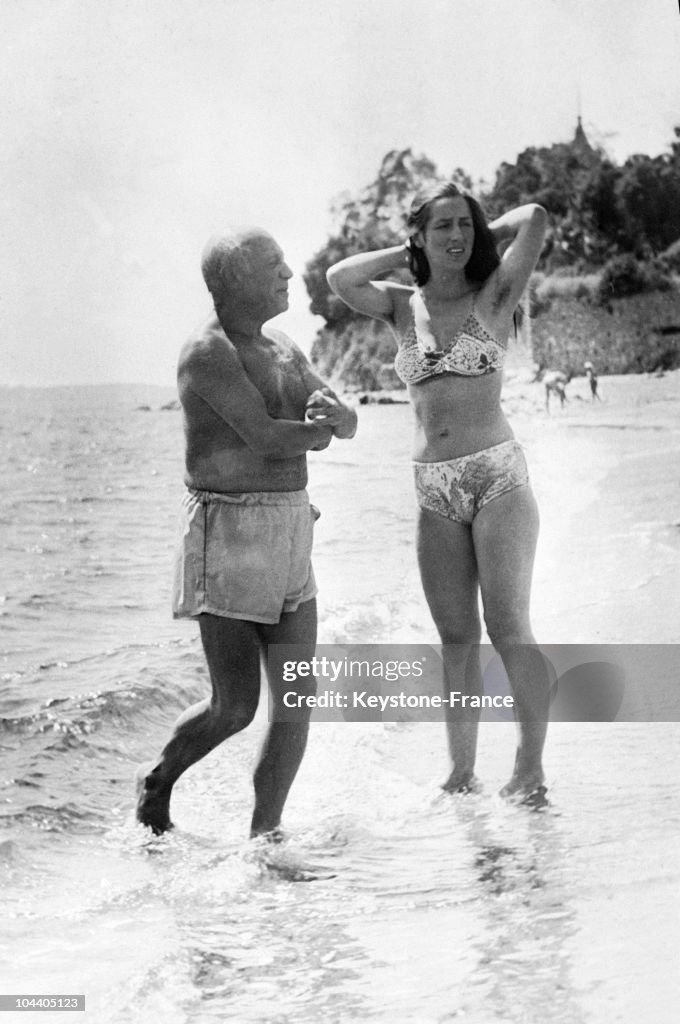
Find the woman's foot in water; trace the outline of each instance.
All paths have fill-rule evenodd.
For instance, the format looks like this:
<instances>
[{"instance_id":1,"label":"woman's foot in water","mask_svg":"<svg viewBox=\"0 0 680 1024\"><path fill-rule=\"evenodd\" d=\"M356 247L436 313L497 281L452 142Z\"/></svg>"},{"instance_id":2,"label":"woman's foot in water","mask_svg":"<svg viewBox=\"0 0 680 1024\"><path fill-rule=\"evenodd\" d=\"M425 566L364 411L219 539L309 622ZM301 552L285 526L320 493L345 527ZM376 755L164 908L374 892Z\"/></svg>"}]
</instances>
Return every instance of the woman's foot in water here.
<instances>
[{"instance_id":1,"label":"woman's foot in water","mask_svg":"<svg viewBox=\"0 0 680 1024\"><path fill-rule=\"evenodd\" d=\"M473 771L462 771L454 768L446 782L441 787L444 792L455 794L472 794L479 793L482 788L481 782L478 780Z\"/></svg>"},{"instance_id":2,"label":"woman's foot in water","mask_svg":"<svg viewBox=\"0 0 680 1024\"><path fill-rule=\"evenodd\" d=\"M289 838L289 834L279 825L263 831L251 830L250 838L274 845L279 845L288 842Z\"/></svg>"},{"instance_id":3,"label":"woman's foot in water","mask_svg":"<svg viewBox=\"0 0 680 1024\"><path fill-rule=\"evenodd\" d=\"M500 796L513 803L535 809L539 809L548 805L547 789L542 771L524 774L514 773L510 780L500 791Z\"/></svg>"},{"instance_id":4,"label":"woman's foot in water","mask_svg":"<svg viewBox=\"0 0 680 1024\"><path fill-rule=\"evenodd\" d=\"M154 775L150 765L142 765L136 774L137 794L136 820L151 829L155 835L160 835L174 827L169 815L169 808L171 791L161 785L161 781L158 776Z\"/></svg>"}]
</instances>

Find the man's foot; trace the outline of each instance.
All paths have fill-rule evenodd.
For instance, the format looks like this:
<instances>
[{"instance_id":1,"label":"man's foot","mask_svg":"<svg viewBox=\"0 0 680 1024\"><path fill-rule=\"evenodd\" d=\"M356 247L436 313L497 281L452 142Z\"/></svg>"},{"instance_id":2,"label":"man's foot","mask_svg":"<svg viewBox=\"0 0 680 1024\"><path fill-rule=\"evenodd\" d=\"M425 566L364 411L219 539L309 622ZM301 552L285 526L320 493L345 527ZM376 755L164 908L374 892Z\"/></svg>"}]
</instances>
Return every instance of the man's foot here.
<instances>
[{"instance_id":1,"label":"man's foot","mask_svg":"<svg viewBox=\"0 0 680 1024\"><path fill-rule=\"evenodd\" d=\"M136 777L137 796L136 817L137 821L151 829L155 835L160 835L174 827L169 816L170 792L161 788L158 778L148 772L149 766L144 765L139 768Z\"/></svg>"},{"instance_id":2,"label":"man's foot","mask_svg":"<svg viewBox=\"0 0 680 1024\"><path fill-rule=\"evenodd\" d=\"M481 784L473 772L460 772L454 769L449 778L441 787L444 792L455 794L472 794L479 793L482 788Z\"/></svg>"},{"instance_id":3,"label":"man's foot","mask_svg":"<svg viewBox=\"0 0 680 1024\"><path fill-rule=\"evenodd\" d=\"M253 861L269 873L291 882L306 882L336 878L336 873L323 866L309 863L301 856L300 852L288 846L280 845L289 841L289 835L279 826L267 832L255 833L250 836L254 843L246 858Z\"/></svg>"}]
</instances>

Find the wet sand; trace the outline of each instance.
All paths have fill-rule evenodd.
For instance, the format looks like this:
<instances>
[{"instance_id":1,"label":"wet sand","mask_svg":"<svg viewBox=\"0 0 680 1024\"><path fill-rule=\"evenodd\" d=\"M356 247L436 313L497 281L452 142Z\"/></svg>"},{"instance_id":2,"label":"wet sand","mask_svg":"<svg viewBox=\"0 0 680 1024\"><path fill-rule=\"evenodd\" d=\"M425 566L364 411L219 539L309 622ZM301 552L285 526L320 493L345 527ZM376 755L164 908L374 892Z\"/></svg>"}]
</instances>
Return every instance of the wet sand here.
<instances>
[{"instance_id":1,"label":"wet sand","mask_svg":"<svg viewBox=\"0 0 680 1024\"><path fill-rule=\"evenodd\" d=\"M567 388L568 401L563 409L552 399L550 413L545 412L543 387L518 376L508 381L504 403L519 440L526 446L532 479L541 511L541 531L534 583L534 616L537 632L551 642L665 644L680 642L680 606L677 583L680 566L680 409L680 370L660 377L642 375L601 378L602 402L591 402L587 379L577 377Z\"/></svg>"}]
</instances>

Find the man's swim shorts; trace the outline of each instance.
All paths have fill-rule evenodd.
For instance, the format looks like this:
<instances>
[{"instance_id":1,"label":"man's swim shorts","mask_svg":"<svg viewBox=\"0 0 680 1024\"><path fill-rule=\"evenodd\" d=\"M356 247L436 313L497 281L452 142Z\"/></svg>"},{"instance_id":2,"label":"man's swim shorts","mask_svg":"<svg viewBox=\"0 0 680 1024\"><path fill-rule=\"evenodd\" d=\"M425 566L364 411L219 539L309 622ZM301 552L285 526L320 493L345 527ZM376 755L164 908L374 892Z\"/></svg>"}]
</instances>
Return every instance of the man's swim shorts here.
<instances>
[{"instance_id":1,"label":"man's swim shorts","mask_svg":"<svg viewBox=\"0 0 680 1024\"><path fill-rule=\"evenodd\" d=\"M316 595L317 589L311 563L313 524L319 513L310 503L306 491L226 494L189 489L183 499L174 577L172 610L175 618L195 617L203 613L269 624L279 623L282 612L291 612Z\"/></svg>"}]
</instances>

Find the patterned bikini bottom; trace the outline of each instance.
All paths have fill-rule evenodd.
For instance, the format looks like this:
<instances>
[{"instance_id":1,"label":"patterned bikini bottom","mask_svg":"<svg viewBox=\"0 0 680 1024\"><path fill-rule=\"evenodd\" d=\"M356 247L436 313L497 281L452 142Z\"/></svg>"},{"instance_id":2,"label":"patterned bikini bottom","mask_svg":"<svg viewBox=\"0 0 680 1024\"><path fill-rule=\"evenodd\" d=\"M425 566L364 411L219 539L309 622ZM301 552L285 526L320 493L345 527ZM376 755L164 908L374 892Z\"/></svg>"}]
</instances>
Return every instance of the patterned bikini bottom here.
<instances>
[{"instance_id":1,"label":"patterned bikini bottom","mask_svg":"<svg viewBox=\"0 0 680 1024\"><path fill-rule=\"evenodd\" d=\"M417 502L419 506L451 520L470 525L477 513L489 502L518 487L529 485L527 465L521 446L516 440L509 440L484 450L443 462L414 462L414 472Z\"/></svg>"}]
</instances>

